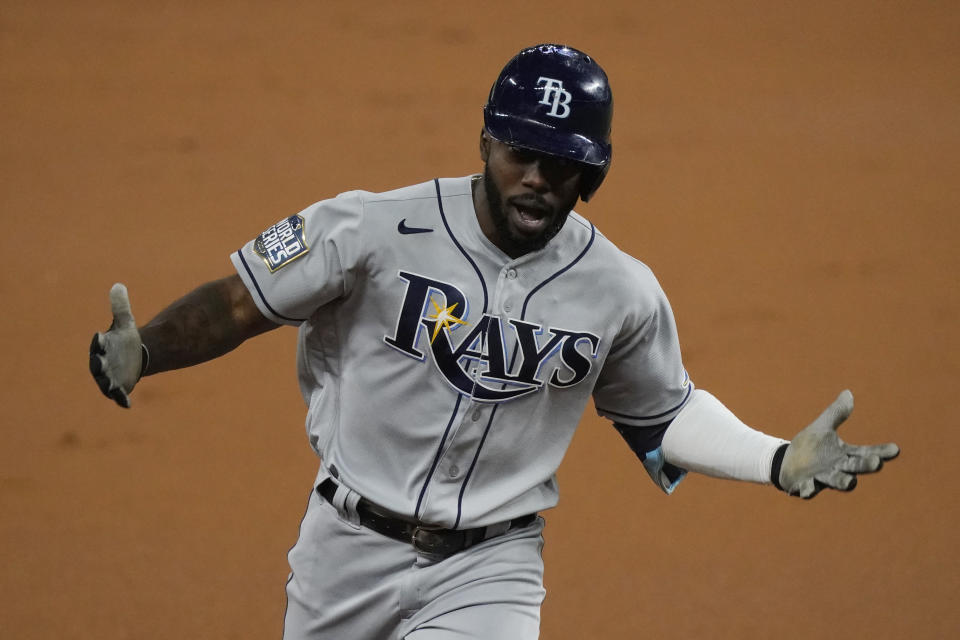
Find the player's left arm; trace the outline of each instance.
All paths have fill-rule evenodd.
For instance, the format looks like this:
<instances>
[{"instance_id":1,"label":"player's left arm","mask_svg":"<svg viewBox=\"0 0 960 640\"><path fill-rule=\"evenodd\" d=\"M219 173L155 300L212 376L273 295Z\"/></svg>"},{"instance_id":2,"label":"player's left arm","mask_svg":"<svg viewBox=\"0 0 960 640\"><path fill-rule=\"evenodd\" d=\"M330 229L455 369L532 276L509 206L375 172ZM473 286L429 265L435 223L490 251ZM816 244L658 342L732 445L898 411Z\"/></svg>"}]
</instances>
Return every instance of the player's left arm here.
<instances>
[{"instance_id":1,"label":"player's left arm","mask_svg":"<svg viewBox=\"0 0 960 640\"><path fill-rule=\"evenodd\" d=\"M710 394L697 389L690 401L671 423L664 433L662 445L665 459L678 467L712 476L757 482L772 483L789 494L810 499L825 488L848 491L856 487L858 474L880 471L885 461L895 458L899 453L899 447L894 443L860 446L846 443L839 438L836 430L852 413L854 396L846 390L815 420L802 430L789 442L768 435L747 426Z\"/></svg>"}]
</instances>

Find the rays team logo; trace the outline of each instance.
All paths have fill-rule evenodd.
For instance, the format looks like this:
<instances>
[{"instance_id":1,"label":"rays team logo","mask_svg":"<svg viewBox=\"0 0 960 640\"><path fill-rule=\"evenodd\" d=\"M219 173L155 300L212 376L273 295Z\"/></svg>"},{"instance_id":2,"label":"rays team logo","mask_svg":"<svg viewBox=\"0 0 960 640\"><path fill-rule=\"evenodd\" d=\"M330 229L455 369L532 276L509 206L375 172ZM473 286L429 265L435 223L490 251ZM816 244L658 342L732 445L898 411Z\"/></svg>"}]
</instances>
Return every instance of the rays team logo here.
<instances>
[{"instance_id":1,"label":"rays team logo","mask_svg":"<svg viewBox=\"0 0 960 640\"><path fill-rule=\"evenodd\" d=\"M254 242L253 248L256 254L261 257L271 272L274 272L298 258L308 253L309 249L304 240L304 218L299 215L293 215L273 225L261 234Z\"/></svg>"},{"instance_id":2,"label":"rays team logo","mask_svg":"<svg viewBox=\"0 0 960 640\"><path fill-rule=\"evenodd\" d=\"M511 318L505 322L498 316L485 314L472 324L467 321L469 307L467 297L454 285L402 270L398 275L407 285L393 336L384 336L384 342L408 356L424 362L429 351L435 365L448 383L461 393L481 402L501 402L536 392L546 384L559 388L575 386L589 375L601 338L591 333L544 326ZM513 345L512 352L508 351L507 343Z\"/></svg>"},{"instance_id":3,"label":"rays team logo","mask_svg":"<svg viewBox=\"0 0 960 640\"><path fill-rule=\"evenodd\" d=\"M543 90L543 95L538 104L549 105L551 108L547 115L559 118L568 118L571 109L569 105L572 98L572 94L564 89L562 81L556 79L544 77L539 77L537 81L537 88Z\"/></svg>"}]
</instances>

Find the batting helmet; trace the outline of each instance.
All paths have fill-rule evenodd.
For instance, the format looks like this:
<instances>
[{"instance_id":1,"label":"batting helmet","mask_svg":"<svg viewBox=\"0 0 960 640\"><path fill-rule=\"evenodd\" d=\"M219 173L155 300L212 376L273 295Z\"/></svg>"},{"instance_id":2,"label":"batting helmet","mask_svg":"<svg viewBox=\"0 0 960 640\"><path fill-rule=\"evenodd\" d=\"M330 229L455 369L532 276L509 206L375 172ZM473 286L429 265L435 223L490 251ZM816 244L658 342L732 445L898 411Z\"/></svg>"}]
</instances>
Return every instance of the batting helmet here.
<instances>
[{"instance_id":1,"label":"batting helmet","mask_svg":"<svg viewBox=\"0 0 960 640\"><path fill-rule=\"evenodd\" d=\"M580 197L586 202L601 184L608 170L612 152L610 137L613 108L612 93L605 72L591 57L573 48L556 44L540 44L521 51L506 64L491 89L484 111L484 128L490 136L507 144L569 159L587 165L581 184Z\"/></svg>"}]
</instances>

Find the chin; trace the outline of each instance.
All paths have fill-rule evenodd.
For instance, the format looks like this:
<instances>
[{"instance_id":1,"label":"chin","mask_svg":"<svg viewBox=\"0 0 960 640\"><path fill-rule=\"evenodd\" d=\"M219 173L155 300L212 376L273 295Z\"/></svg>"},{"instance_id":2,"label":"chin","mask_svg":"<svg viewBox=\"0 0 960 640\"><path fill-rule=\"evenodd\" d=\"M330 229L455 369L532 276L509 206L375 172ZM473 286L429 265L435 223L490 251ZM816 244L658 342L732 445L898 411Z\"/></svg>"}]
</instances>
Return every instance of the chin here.
<instances>
[{"instance_id":1,"label":"chin","mask_svg":"<svg viewBox=\"0 0 960 640\"><path fill-rule=\"evenodd\" d=\"M562 223L552 225L536 235L525 235L515 231L509 234L511 244L517 249L521 250L525 253L538 251L546 246L552 238L556 236L562 226Z\"/></svg>"}]
</instances>

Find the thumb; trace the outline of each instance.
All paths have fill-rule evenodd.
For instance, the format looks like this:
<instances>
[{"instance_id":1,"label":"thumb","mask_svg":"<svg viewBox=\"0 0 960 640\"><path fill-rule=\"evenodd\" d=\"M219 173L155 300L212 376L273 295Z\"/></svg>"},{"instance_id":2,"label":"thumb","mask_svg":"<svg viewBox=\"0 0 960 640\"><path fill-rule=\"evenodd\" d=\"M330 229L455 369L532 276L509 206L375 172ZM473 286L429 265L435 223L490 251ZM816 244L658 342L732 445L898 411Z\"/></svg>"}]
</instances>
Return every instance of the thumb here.
<instances>
[{"instance_id":1,"label":"thumb","mask_svg":"<svg viewBox=\"0 0 960 640\"><path fill-rule=\"evenodd\" d=\"M113 327L124 329L135 327L135 321L133 317L126 287L120 283L115 283L110 291L110 298L113 317Z\"/></svg>"},{"instance_id":2,"label":"thumb","mask_svg":"<svg viewBox=\"0 0 960 640\"><path fill-rule=\"evenodd\" d=\"M849 417L853 410L854 406L853 394L848 390L843 390L830 406L826 408L820 416L814 422L819 428L824 429L828 428L834 431Z\"/></svg>"}]
</instances>

